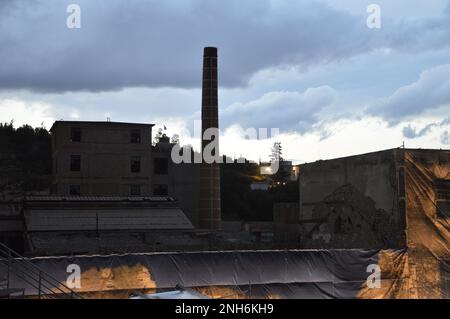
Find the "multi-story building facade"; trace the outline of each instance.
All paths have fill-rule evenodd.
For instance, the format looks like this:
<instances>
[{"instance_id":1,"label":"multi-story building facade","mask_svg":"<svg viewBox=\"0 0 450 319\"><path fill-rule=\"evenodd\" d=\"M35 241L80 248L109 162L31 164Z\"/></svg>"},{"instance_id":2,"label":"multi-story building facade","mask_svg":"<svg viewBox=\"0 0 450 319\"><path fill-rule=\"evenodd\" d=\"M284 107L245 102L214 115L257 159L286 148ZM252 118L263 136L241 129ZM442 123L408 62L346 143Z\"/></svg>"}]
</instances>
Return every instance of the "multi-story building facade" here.
<instances>
[{"instance_id":1,"label":"multi-story building facade","mask_svg":"<svg viewBox=\"0 0 450 319\"><path fill-rule=\"evenodd\" d=\"M153 171L152 148L152 130L153 124L147 124L108 122L56 121L51 128L52 140L53 176L52 193L59 195L135 196L149 196L154 194L152 179Z\"/></svg>"},{"instance_id":2,"label":"multi-story building facade","mask_svg":"<svg viewBox=\"0 0 450 319\"><path fill-rule=\"evenodd\" d=\"M52 194L63 196L170 196L176 199L183 210L195 226L198 221L198 209L199 165L186 163L176 164L171 160L171 151L174 144L165 139L152 146L152 130L153 124L146 124L107 122L56 121L51 129L52 139L53 177Z\"/></svg>"}]
</instances>

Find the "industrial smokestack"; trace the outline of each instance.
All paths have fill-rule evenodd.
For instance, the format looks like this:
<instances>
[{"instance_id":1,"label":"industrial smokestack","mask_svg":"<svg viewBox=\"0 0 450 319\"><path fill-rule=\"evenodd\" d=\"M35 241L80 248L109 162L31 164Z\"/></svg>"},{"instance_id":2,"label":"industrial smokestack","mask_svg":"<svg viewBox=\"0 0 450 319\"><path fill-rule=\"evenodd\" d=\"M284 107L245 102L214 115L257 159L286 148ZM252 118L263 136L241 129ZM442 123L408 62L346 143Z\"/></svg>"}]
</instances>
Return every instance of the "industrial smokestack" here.
<instances>
[{"instance_id":1,"label":"industrial smokestack","mask_svg":"<svg viewBox=\"0 0 450 319\"><path fill-rule=\"evenodd\" d=\"M200 192L199 215L199 227L205 229L216 230L221 228L221 213L220 190L220 170L219 163L215 162L211 164L205 163L204 158L204 154L205 146L215 140L217 146L215 150L217 156L219 156L218 149L218 83L217 60L217 48L213 47L204 47L203 66L202 97L202 156L203 160L200 171ZM204 134L207 129L213 129L217 130L217 134L212 140L206 139Z\"/></svg>"}]
</instances>

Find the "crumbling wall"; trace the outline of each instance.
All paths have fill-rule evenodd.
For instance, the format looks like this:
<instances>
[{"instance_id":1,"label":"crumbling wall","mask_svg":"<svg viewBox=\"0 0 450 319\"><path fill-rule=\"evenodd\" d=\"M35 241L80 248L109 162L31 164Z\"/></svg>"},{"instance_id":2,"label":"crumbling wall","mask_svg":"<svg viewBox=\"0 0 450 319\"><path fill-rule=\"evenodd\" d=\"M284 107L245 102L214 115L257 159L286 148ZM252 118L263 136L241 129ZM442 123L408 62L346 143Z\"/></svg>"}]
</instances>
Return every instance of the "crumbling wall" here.
<instances>
[{"instance_id":1,"label":"crumbling wall","mask_svg":"<svg viewBox=\"0 0 450 319\"><path fill-rule=\"evenodd\" d=\"M324 198L324 200L314 206L313 210L313 214L317 222L310 231L302 234L301 243L303 247L314 248L335 247L344 248L362 248L360 247L381 248L396 247L398 243L397 228L392 216L383 209L377 209L373 200L369 197L363 194L351 184L347 184L338 188L331 194Z\"/></svg>"},{"instance_id":2,"label":"crumbling wall","mask_svg":"<svg viewBox=\"0 0 450 319\"><path fill-rule=\"evenodd\" d=\"M300 185L300 198L301 248L385 248L404 247L403 218L399 212L399 168L398 159L401 153L396 149L379 152L301 165L299 181Z\"/></svg>"}]
</instances>

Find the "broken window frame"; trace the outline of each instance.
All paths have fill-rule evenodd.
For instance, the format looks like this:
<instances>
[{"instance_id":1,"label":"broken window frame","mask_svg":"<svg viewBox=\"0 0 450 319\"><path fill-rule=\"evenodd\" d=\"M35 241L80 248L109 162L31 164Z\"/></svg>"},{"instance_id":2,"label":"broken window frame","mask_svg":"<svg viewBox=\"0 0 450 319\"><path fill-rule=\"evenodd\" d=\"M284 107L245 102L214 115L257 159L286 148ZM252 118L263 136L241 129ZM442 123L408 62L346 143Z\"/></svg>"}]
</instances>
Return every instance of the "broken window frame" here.
<instances>
[{"instance_id":1,"label":"broken window frame","mask_svg":"<svg viewBox=\"0 0 450 319\"><path fill-rule=\"evenodd\" d=\"M71 142L81 142L82 136L81 128L77 127L72 127L71 129L70 138Z\"/></svg>"},{"instance_id":2,"label":"broken window frame","mask_svg":"<svg viewBox=\"0 0 450 319\"><path fill-rule=\"evenodd\" d=\"M81 155L70 155L70 171L73 172L80 172L81 170Z\"/></svg>"},{"instance_id":3,"label":"broken window frame","mask_svg":"<svg viewBox=\"0 0 450 319\"><path fill-rule=\"evenodd\" d=\"M130 131L130 143L135 144L140 144L141 142L141 131L138 129L134 129Z\"/></svg>"},{"instance_id":4,"label":"broken window frame","mask_svg":"<svg viewBox=\"0 0 450 319\"><path fill-rule=\"evenodd\" d=\"M139 156L132 156L130 162L130 172L133 173L140 173L141 171L141 157Z\"/></svg>"}]
</instances>

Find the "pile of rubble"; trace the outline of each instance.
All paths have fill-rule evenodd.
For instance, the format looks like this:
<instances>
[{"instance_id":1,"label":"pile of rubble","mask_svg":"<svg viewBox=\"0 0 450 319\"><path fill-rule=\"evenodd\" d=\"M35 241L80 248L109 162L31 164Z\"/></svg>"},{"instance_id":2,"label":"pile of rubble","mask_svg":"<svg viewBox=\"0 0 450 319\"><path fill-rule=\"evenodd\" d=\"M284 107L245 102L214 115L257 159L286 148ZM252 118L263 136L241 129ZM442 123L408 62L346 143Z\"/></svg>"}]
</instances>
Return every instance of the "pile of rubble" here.
<instances>
[{"instance_id":1,"label":"pile of rubble","mask_svg":"<svg viewBox=\"0 0 450 319\"><path fill-rule=\"evenodd\" d=\"M375 203L371 198L366 196L352 185L348 184L338 188L321 202L316 205L313 210L313 214L319 221L316 225L302 241L303 245L306 245L311 248L330 248L334 247L349 248L376 248L397 247L399 241L395 240L397 231L393 217L389 212L375 207Z\"/></svg>"}]
</instances>

